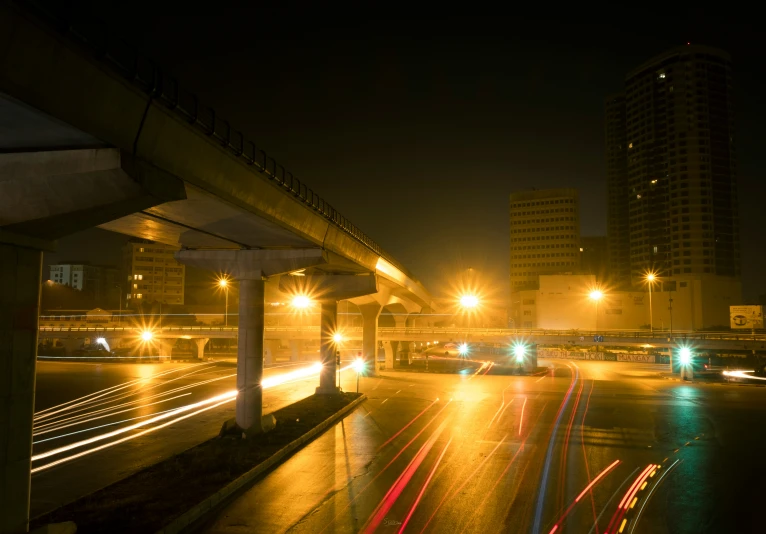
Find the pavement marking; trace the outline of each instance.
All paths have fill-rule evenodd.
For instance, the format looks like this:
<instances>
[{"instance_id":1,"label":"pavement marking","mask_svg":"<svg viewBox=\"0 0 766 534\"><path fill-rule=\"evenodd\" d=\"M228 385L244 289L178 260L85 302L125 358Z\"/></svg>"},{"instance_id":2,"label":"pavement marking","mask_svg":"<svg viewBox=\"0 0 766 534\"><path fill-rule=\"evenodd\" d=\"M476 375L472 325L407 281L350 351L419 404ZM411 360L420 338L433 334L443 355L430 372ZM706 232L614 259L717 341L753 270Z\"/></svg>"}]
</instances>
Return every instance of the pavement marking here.
<instances>
[{"instance_id":1,"label":"pavement marking","mask_svg":"<svg viewBox=\"0 0 766 534\"><path fill-rule=\"evenodd\" d=\"M623 519L622 523L619 529L619 533L622 533L627 522L627 519Z\"/></svg>"},{"instance_id":2,"label":"pavement marking","mask_svg":"<svg viewBox=\"0 0 766 534\"><path fill-rule=\"evenodd\" d=\"M691 442L686 442L684 446L688 446L690 443Z\"/></svg>"},{"instance_id":3,"label":"pavement marking","mask_svg":"<svg viewBox=\"0 0 766 534\"><path fill-rule=\"evenodd\" d=\"M388 401L389 400L387 397L386 399L382 401L381 405Z\"/></svg>"},{"instance_id":4,"label":"pavement marking","mask_svg":"<svg viewBox=\"0 0 766 534\"><path fill-rule=\"evenodd\" d=\"M408 387L412 387L415 385L413 384L409 384Z\"/></svg>"},{"instance_id":5,"label":"pavement marking","mask_svg":"<svg viewBox=\"0 0 766 534\"><path fill-rule=\"evenodd\" d=\"M397 394L401 392L403 390L399 389L401 390L399 390L394 394Z\"/></svg>"},{"instance_id":6,"label":"pavement marking","mask_svg":"<svg viewBox=\"0 0 766 534\"><path fill-rule=\"evenodd\" d=\"M547 377L545 375L541 377L537 380L534 382L536 383L540 381L545 378Z\"/></svg>"}]
</instances>

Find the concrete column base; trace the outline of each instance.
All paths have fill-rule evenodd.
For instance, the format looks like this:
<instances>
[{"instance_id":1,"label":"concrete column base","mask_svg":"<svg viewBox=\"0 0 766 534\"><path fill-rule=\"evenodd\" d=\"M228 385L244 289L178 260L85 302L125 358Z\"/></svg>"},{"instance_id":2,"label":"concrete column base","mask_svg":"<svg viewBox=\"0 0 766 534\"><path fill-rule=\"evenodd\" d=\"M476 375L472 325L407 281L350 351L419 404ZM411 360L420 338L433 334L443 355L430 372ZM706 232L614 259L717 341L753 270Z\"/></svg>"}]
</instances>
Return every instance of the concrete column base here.
<instances>
[{"instance_id":1,"label":"concrete column base","mask_svg":"<svg viewBox=\"0 0 766 534\"><path fill-rule=\"evenodd\" d=\"M297 339L289 340L290 352L290 362L296 362L300 360L301 355L302 341Z\"/></svg>"},{"instance_id":2,"label":"concrete column base","mask_svg":"<svg viewBox=\"0 0 766 534\"><path fill-rule=\"evenodd\" d=\"M316 388L315 393L317 395L335 395L340 394L340 388L336 386L330 387L324 387L320 386Z\"/></svg>"},{"instance_id":3,"label":"concrete column base","mask_svg":"<svg viewBox=\"0 0 766 534\"><path fill-rule=\"evenodd\" d=\"M201 338L197 339L193 339L196 347L196 357L201 360L205 359L204 358L204 349L210 338Z\"/></svg>"}]
</instances>

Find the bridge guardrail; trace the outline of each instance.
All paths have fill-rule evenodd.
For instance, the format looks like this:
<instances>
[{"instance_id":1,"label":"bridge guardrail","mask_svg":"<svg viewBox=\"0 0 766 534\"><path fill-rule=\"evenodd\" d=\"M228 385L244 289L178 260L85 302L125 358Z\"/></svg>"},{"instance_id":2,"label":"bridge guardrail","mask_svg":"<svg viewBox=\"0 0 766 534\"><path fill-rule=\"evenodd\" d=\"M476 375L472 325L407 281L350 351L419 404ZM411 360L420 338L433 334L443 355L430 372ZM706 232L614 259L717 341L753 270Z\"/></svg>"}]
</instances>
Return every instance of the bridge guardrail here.
<instances>
[{"instance_id":1,"label":"bridge guardrail","mask_svg":"<svg viewBox=\"0 0 766 534\"><path fill-rule=\"evenodd\" d=\"M516 338L523 337L559 337L563 340L591 341L596 334L610 339L619 338L651 341L670 337L669 332L650 332L637 330L629 331L624 330L614 331L603 330L595 331L524 330L483 328L479 329L430 327L408 327L404 328L388 327L378 327L378 333L393 336L398 334L403 336L416 335L448 336L452 337L471 336L474 340L478 337L486 336ZM674 331L672 336L674 340L741 341L766 341L766 334L743 334L727 332L712 332ZM78 327L40 326L40 332L83 332L108 333L141 332L147 328L139 326L111 327L98 326ZM173 333L196 333L237 332L238 326L167 326L160 328L150 328L156 334ZM267 332L319 332L319 326L265 326ZM347 333L362 333L362 327L347 327L342 330Z\"/></svg>"}]
</instances>

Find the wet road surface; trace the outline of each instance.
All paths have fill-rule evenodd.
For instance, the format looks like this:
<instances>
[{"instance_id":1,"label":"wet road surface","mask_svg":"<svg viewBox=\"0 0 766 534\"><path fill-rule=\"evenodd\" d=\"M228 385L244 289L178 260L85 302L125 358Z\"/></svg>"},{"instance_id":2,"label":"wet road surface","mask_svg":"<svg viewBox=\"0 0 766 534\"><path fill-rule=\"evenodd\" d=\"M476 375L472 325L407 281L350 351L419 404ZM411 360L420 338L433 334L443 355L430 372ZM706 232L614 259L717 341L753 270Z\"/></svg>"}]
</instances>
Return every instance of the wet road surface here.
<instances>
[{"instance_id":1,"label":"wet road surface","mask_svg":"<svg viewBox=\"0 0 766 534\"><path fill-rule=\"evenodd\" d=\"M211 519L203 530L210 533L273 532L632 532L671 533L700 532L763 532L761 508L766 491L763 454L766 388L710 384L687 384L659 379L660 366L607 362L555 362L554 372L541 377L435 375L400 372L383 373L381 378L363 378L362 389L370 398L364 405L243 493Z\"/></svg>"}]
</instances>

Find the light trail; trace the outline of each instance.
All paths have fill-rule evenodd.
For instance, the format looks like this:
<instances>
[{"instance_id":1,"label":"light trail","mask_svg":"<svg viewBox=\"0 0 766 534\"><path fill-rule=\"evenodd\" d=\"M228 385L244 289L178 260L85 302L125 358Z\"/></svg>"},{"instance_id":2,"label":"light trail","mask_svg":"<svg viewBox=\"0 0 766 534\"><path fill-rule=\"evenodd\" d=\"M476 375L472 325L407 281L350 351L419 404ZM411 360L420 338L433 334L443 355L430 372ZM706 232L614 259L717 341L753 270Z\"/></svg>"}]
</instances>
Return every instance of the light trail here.
<instances>
[{"instance_id":1,"label":"light trail","mask_svg":"<svg viewBox=\"0 0 766 534\"><path fill-rule=\"evenodd\" d=\"M164 421L176 415L200 408L202 409L181 416L156 426L105 444L74 454L35 468L30 472L35 473L48 468L124 442L171 425L192 416L234 400L237 395L237 390L232 390L220 395L158 414L151 418L125 427L32 456L33 462L76 449L135 430L157 422ZM312 377L318 375L321 369L321 364L315 364L309 368L273 377L265 385L262 381L262 389L268 389L296 379ZM341 369L341 371L351 368L349 366Z\"/></svg>"},{"instance_id":2,"label":"light trail","mask_svg":"<svg viewBox=\"0 0 766 534\"><path fill-rule=\"evenodd\" d=\"M378 452L399 436L419 418L423 415L440 400L438 398L435 400L411 420L397 432L387 440L382 445L378 447Z\"/></svg>"},{"instance_id":3,"label":"light trail","mask_svg":"<svg viewBox=\"0 0 766 534\"><path fill-rule=\"evenodd\" d=\"M620 527L618 527L627 510L628 505L639 488L649 475L658 466L655 464L649 464L634 481L633 483L623 497L609 523L605 534L609 534L609 532L614 532Z\"/></svg>"},{"instance_id":4,"label":"light trail","mask_svg":"<svg viewBox=\"0 0 766 534\"><path fill-rule=\"evenodd\" d=\"M525 396L524 401L524 402L522 406L519 424L519 436L521 436L522 432L522 428L523 422L524 412L527 401L527 399Z\"/></svg>"},{"instance_id":5,"label":"light trail","mask_svg":"<svg viewBox=\"0 0 766 534\"><path fill-rule=\"evenodd\" d=\"M372 484L406 451L409 447L441 414L451 403L452 399L449 400L426 424L405 446L401 448L397 454L390 460L388 464L379 471L357 494L354 498L350 500L342 510L332 518L320 532L320 534L329 528Z\"/></svg>"},{"instance_id":6,"label":"light trail","mask_svg":"<svg viewBox=\"0 0 766 534\"><path fill-rule=\"evenodd\" d=\"M558 484L558 497L559 509L563 508L564 505L567 468L568 451L573 424L576 417L582 392L584 387L585 381L580 379L580 386L572 408L565 436L563 449L561 453L560 470L558 476L560 480L564 482ZM577 370L579 376L579 367L576 363L572 362Z\"/></svg>"},{"instance_id":7,"label":"light trail","mask_svg":"<svg viewBox=\"0 0 766 534\"><path fill-rule=\"evenodd\" d=\"M114 412L97 416L91 418L73 422L52 428L48 428L37 432L33 432L33 436L36 436L52 432L73 426L76 426L88 422L103 418L108 417L129 411L135 410L158 404L190 395L192 393L187 393L177 396L151 403L137 406ZM41 441L47 441L46 439Z\"/></svg>"},{"instance_id":8,"label":"light trail","mask_svg":"<svg viewBox=\"0 0 766 534\"><path fill-rule=\"evenodd\" d=\"M595 522L588 532L588 534L597 533L596 525L608 508L610 504L617 496L622 489L627 485L634 475L641 469L637 467L628 475L616 490L615 490L610 498L604 506L601 511L597 517Z\"/></svg>"},{"instance_id":9,"label":"light trail","mask_svg":"<svg viewBox=\"0 0 766 534\"><path fill-rule=\"evenodd\" d=\"M160 429L164 428L182 420L189 418L232 401L233 397L203 408L194 412L186 414L180 417L151 428L142 431L134 435L125 437L114 442L107 443L97 447L83 451L74 455L60 459L38 467L31 469L31 475L49 468L75 459L113 446L118 444L141 436Z\"/></svg>"},{"instance_id":10,"label":"light trail","mask_svg":"<svg viewBox=\"0 0 766 534\"><path fill-rule=\"evenodd\" d=\"M196 370L158 384L150 385L146 384L141 385L135 392L125 394L121 394L116 397L95 404L91 407L99 406L136 395L140 392L147 389L153 389L195 374L206 369L198 369ZM81 402L56 411L40 415L37 420L45 419L62 412L73 410L79 406L81 408L71 413L81 412L86 409L85 406L91 404L98 399L115 393L117 390L110 393L104 393L87 401ZM145 379L137 379L137 381L147 381L156 377L149 377ZM130 386L124 385L122 389Z\"/></svg>"},{"instance_id":11,"label":"light trail","mask_svg":"<svg viewBox=\"0 0 766 534\"><path fill-rule=\"evenodd\" d=\"M568 390L560 406L551 431L548 441L548 446L536 502L533 526L533 532L541 532L543 508L552 458L555 442L555 438L561 418L571 397L575 384L579 377L579 372L575 370Z\"/></svg>"},{"instance_id":12,"label":"light trail","mask_svg":"<svg viewBox=\"0 0 766 534\"><path fill-rule=\"evenodd\" d=\"M423 445L394 483L389 489L386 494L371 515L366 525L361 530L368 534L373 534L400 496L430 451L437 440L445 429L450 417L448 417L442 422Z\"/></svg>"},{"instance_id":13,"label":"light trail","mask_svg":"<svg viewBox=\"0 0 766 534\"><path fill-rule=\"evenodd\" d=\"M78 401L83 401L100 393L108 394L109 391L128 387L137 383L155 378L181 370L202 365L211 365L206 363L201 364L196 364L188 367L171 369L145 378L139 378L120 384L103 389L69 401L38 411L34 414L36 419L50 411L57 408L61 408Z\"/></svg>"},{"instance_id":14,"label":"light trail","mask_svg":"<svg viewBox=\"0 0 766 534\"><path fill-rule=\"evenodd\" d=\"M632 524L631 529L631 534L635 529L637 524L642 514L645 507L651 498L654 492L659 486L665 477L681 460L677 459L664 471L657 481L650 490L643 502L641 507L638 512Z\"/></svg>"},{"instance_id":15,"label":"light trail","mask_svg":"<svg viewBox=\"0 0 766 534\"><path fill-rule=\"evenodd\" d=\"M404 531L414 512L432 479L453 439L451 436L450 438L433 466L409 512L402 524L399 530L398 534L403 534Z\"/></svg>"},{"instance_id":16,"label":"light trail","mask_svg":"<svg viewBox=\"0 0 766 534\"><path fill-rule=\"evenodd\" d=\"M66 437L77 434L111 426L134 420L161 414L173 411L175 408L170 409L166 410L160 412L152 413L123 420L119 421L88 428L65 434L55 436L41 440L33 442L33 445Z\"/></svg>"},{"instance_id":17,"label":"light trail","mask_svg":"<svg viewBox=\"0 0 766 534\"><path fill-rule=\"evenodd\" d=\"M584 461L586 469L586 474L590 482L591 479L588 458L585 443L585 423L590 401L595 385L595 380L591 380L591 387L587 399L585 409L582 418L580 428L581 443ZM591 507L593 515L594 525L597 532L598 530L597 517L594 497L592 491L590 494Z\"/></svg>"},{"instance_id":18,"label":"light trail","mask_svg":"<svg viewBox=\"0 0 766 534\"><path fill-rule=\"evenodd\" d=\"M723 375L729 377L766 381L766 377L753 376L754 371L723 371Z\"/></svg>"},{"instance_id":19,"label":"light trail","mask_svg":"<svg viewBox=\"0 0 766 534\"><path fill-rule=\"evenodd\" d=\"M154 394L144 398L89 412L67 418L46 422L45 424L36 426L38 429L47 428L53 425L59 424L64 422L76 420L91 416L98 413L108 412L121 407L128 406L156 398L166 396L174 393L191 389L198 386L236 376L236 373L197 382L169 390L165 392ZM137 395L139 392L121 396L111 400L95 404L93 407L99 406ZM81 408L73 413L81 412L88 408ZM148 389L154 389L154 387Z\"/></svg>"}]
</instances>

